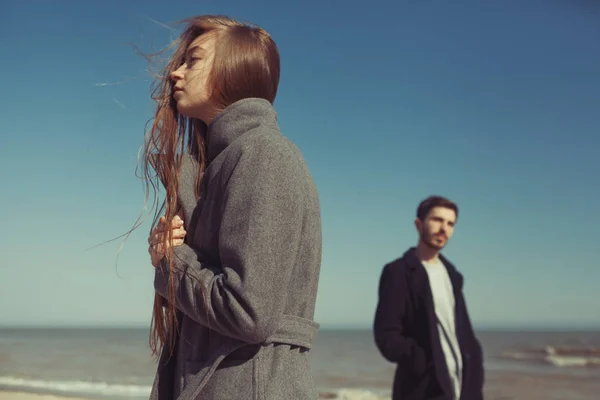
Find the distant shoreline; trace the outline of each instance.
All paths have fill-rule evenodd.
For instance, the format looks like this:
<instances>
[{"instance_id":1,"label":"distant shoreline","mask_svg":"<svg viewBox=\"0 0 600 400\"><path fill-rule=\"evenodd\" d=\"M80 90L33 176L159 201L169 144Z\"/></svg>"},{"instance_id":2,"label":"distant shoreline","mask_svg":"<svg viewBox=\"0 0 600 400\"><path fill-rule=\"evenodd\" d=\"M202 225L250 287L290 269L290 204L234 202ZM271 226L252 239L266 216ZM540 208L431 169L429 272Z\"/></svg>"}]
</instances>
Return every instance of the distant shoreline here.
<instances>
[{"instance_id":1,"label":"distant shoreline","mask_svg":"<svg viewBox=\"0 0 600 400\"><path fill-rule=\"evenodd\" d=\"M79 397L59 396L53 395L33 393L28 392L12 391L5 391L0 389L0 400L90 400L90 399Z\"/></svg>"},{"instance_id":2,"label":"distant shoreline","mask_svg":"<svg viewBox=\"0 0 600 400\"><path fill-rule=\"evenodd\" d=\"M495 332L532 333L543 332L564 333L593 332L600 332L600 326L580 326L565 327L547 326L474 326L476 333ZM68 330L79 330L83 331L98 330L104 331L121 330L149 330L149 326L81 326L67 325L63 326L51 325L46 326L6 325L0 325L0 330L49 330L53 331ZM347 326L325 325L321 324L320 331L371 331L373 327L367 326Z\"/></svg>"}]
</instances>

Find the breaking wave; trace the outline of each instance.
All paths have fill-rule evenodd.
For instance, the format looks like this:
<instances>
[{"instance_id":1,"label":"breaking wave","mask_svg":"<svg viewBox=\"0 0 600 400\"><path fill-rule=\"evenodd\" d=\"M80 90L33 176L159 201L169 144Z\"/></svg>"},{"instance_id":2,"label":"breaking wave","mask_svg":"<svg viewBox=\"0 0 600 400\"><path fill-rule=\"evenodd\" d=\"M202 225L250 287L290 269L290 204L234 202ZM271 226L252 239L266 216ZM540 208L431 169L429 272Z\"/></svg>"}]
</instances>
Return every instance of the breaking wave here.
<instances>
[{"instance_id":1,"label":"breaking wave","mask_svg":"<svg viewBox=\"0 0 600 400\"><path fill-rule=\"evenodd\" d=\"M509 351L502 354L502 358L546 363L558 367L600 367L600 348L592 347L563 347L547 346L541 349L534 349L514 351Z\"/></svg>"}]
</instances>

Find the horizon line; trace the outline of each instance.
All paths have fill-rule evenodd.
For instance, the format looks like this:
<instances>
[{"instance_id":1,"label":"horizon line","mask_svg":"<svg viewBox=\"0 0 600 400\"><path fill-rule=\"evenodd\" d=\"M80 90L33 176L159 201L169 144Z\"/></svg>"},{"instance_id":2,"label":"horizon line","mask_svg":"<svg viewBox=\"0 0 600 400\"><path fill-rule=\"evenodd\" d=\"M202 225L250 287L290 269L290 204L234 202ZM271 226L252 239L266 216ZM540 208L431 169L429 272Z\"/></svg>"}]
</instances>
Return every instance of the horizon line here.
<instances>
[{"instance_id":1,"label":"horizon line","mask_svg":"<svg viewBox=\"0 0 600 400\"><path fill-rule=\"evenodd\" d=\"M546 324L539 323L535 324L509 324L485 324L475 325L474 329L481 332L492 331L596 331L600 331L600 324L573 324L560 326L552 323ZM0 323L0 329L80 329L84 330L99 329L129 329L133 330L150 329L150 325L138 324L93 324L89 323L79 324L74 323L68 324L22 324ZM372 325L366 324L321 324L319 330L326 331L344 330L349 331L368 331L372 330Z\"/></svg>"}]
</instances>

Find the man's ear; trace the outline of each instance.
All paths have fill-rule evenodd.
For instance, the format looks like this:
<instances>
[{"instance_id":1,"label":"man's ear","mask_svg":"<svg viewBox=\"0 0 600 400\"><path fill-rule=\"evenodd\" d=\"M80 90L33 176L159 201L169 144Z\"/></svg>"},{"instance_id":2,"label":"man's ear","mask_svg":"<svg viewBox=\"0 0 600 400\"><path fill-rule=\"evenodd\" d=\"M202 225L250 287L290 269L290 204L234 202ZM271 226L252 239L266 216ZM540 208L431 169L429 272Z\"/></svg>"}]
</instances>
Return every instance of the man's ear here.
<instances>
[{"instance_id":1,"label":"man's ear","mask_svg":"<svg viewBox=\"0 0 600 400\"><path fill-rule=\"evenodd\" d=\"M415 226L415 228L416 228L418 232L420 232L422 227L422 221L418 218L416 218L414 222Z\"/></svg>"}]
</instances>

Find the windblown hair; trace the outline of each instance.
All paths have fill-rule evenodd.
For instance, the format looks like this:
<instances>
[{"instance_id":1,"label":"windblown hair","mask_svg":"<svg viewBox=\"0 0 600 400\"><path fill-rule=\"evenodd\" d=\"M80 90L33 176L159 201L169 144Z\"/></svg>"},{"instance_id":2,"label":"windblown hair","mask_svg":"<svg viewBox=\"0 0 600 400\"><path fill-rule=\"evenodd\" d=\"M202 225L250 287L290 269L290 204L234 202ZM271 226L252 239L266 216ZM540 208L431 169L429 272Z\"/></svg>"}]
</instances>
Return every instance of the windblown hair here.
<instances>
[{"instance_id":1,"label":"windblown hair","mask_svg":"<svg viewBox=\"0 0 600 400\"><path fill-rule=\"evenodd\" d=\"M422 201L419 205L417 209L417 218L422 221L425 220L432 209L437 207L441 207L453 210L455 212L457 219L459 213L457 204L446 198L441 196L430 196Z\"/></svg>"},{"instance_id":2,"label":"windblown hair","mask_svg":"<svg viewBox=\"0 0 600 400\"><path fill-rule=\"evenodd\" d=\"M225 16L199 16L183 21L187 25L180 37L168 49L175 49L168 63L154 82L152 97L157 106L150 130L145 142L142 158L143 177L146 184L146 197L149 193L148 184L153 188L156 212L151 230L157 225L159 215L164 212L167 223L178 213L178 173L182 155L191 154L197 159L200 169L195 189L197 198L201 197L200 182L206 166L207 148L207 125L201 120L184 116L178 112L176 102L172 96L174 83L169 76L185 62L185 53L189 45L199 36L209 34L215 36L215 47L214 62L208 78L210 100L218 113L235 102L247 98L264 98L273 104L277 92L280 74L280 60L277 46L268 33L260 27L239 22ZM172 354L178 329L176 313L176 299L174 291L173 252L171 248L166 252L166 259L169 265L169 281L168 300L155 293L153 316L149 340L153 355L158 356L165 345L169 345ZM165 201L158 210L156 177L161 180L165 188ZM167 240L172 240L172 233L170 229ZM205 302L208 294L204 292L203 297Z\"/></svg>"}]
</instances>

